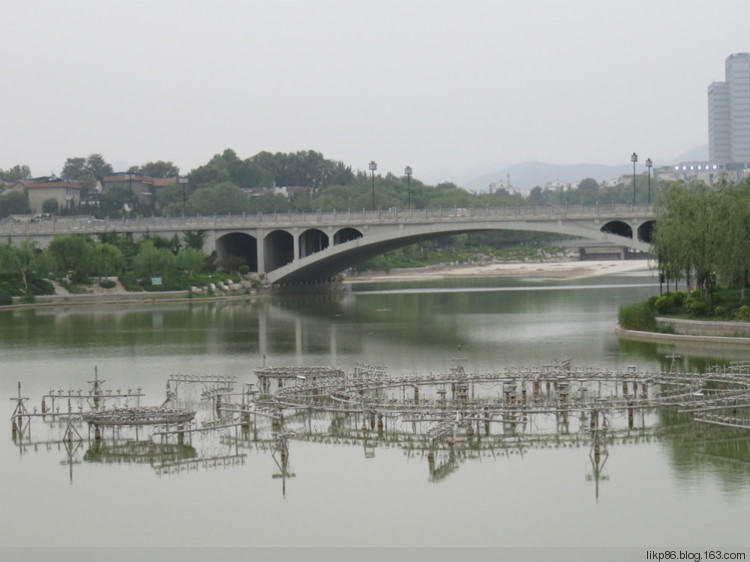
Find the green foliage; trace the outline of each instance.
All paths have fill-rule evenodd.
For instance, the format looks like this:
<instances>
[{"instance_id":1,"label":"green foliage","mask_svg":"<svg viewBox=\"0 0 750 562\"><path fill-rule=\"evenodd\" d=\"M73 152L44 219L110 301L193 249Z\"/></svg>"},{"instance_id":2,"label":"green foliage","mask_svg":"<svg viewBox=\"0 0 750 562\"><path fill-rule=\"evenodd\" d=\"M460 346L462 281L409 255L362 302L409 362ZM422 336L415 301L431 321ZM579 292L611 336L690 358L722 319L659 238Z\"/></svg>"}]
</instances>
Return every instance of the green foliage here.
<instances>
[{"instance_id":1,"label":"green foliage","mask_svg":"<svg viewBox=\"0 0 750 562\"><path fill-rule=\"evenodd\" d=\"M691 297L686 301L685 306L688 313L691 317L702 317L706 316L708 310L708 306L704 301Z\"/></svg>"},{"instance_id":2,"label":"green foliage","mask_svg":"<svg viewBox=\"0 0 750 562\"><path fill-rule=\"evenodd\" d=\"M85 235L74 234L70 235L62 235L54 237L47 250L56 262L59 270L63 273L71 272L76 275L83 277L88 276L93 260L93 243L89 237Z\"/></svg>"},{"instance_id":3,"label":"green foliage","mask_svg":"<svg viewBox=\"0 0 750 562\"><path fill-rule=\"evenodd\" d=\"M206 230L197 230L193 231L187 230L182 233L184 244L187 247L203 251L202 250L208 233Z\"/></svg>"},{"instance_id":4,"label":"green foliage","mask_svg":"<svg viewBox=\"0 0 750 562\"><path fill-rule=\"evenodd\" d=\"M674 306L679 308L683 306L687 297L687 293L680 291L670 293L674 303Z\"/></svg>"},{"instance_id":5,"label":"green foliage","mask_svg":"<svg viewBox=\"0 0 750 562\"><path fill-rule=\"evenodd\" d=\"M155 178L175 178L179 176L179 168L170 161L168 162L159 160L155 162L149 162L140 166L134 166L128 169L128 173L135 173Z\"/></svg>"},{"instance_id":6,"label":"green foliage","mask_svg":"<svg viewBox=\"0 0 750 562\"><path fill-rule=\"evenodd\" d=\"M190 214L205 214L210 215L219 214L226 215L231 214L235 215L244 213L249 211L250 205L248 198L242 190L235 184L227 181L208 187L202 187L196 190L190 197L187 204Z\"/></svg>"},{"instance_id":7,"label":"green foliage","mask_svg":"<svg viewBox=\"0 0 750 562\"><path fill-rule=\"evenodd\" d=\"M115 276L121 273L125 265L125 259L121 250L117 246L110 244L102 243L97 245L93 248L91 270L92 275L97 275L101 277Z\"/></svg>"},{"instance_id":8,"label":"green foliage","mask_svg":"<svg viewBox=\"0 0 750 562\"><path fill-rule=\"evenodd\" d=\"M0 219L10 215L23 214L27 214L30 212L27 194L14 191L0 196Z\"/></svg>"},{"instance_id":9,"label":"green foliage","mask_svg":"<svg viewBox=\"0 0 750 562\"><path fill-rule=\"evenodd\" d=\"M4 181L10 183L14 183L18 181L25 180L31 177L31 172L29 166L25 165L17 165L7 170L0 169L0 181Z\"/></svg>"},{"instance_id":10,"label":"green foliage","mask_svg":"<svg viewBox=\"0 0 750 562\"><path fill-rule=\"evenodd\" d=\"M0 306L8 306L13 304L13 301L12 296L4 292L0 292Z\"/></svg>"},{"instance_id":11,"label":"green foliage","mask_svg":"<svg viewBox=\"0 0 750 562\"><path fill-rule=\"evenodd\" d=\"M618 313L618 321L621 327L631 330L648 331L654 330L656 323L654 310L645 303L636 303L631 305L621 306Z\"/></svg>"},{"instance_id":12,"label":"green foliage","mask_svg":"<svg viewBox=\"0 0 750 562\"><path fill-rule=\"evenodd\" d=\"M746 305L742 305L738 310L736 314L736 318L741 321L746 321L750 320L750 306Z\"/></svg>"},{"instance_id":13,"label":"green foliage","mask_svg":"<svg viewBox=\"0 0 750 562\"><path fill-rule=\"evenodd\" d=\"M675 303L673 298L668 295L660 297L654 302L653 308L661 315L668 314L671 309L673 308Z\"/></svg>"},{"instance_id":14,"label":"green foliage","mask_svg":"<svg viewBox=\"0 0 750 562\"><path fill-rule=\"evenodd\" d=\"M175 262L175 258L171 251L165 248L157 249L151 241L147 241L142 244L139 252L135 257L132 264L133 272L137 278L149 279L153 277L166 277L174 268Z\"/></svg>"},{"instance_id":15,"label":"green foliage","mask_svg":"<svg viewBox=\"0 0 750 562\"><path fill-rule=\"evenodd\" d=\"M249 274L250 270L249 266L247 264L243 264L238 268L238 272L242 275L246 275Z\"/></svg>"},{"instance_id":16,"label":"green foliage","mask_svg":"<svg viewBox=\"0 0 750 562\"><path fill-rule=\"evenodd\" d=\"M723 306L717 306L714 311L714 312L717 317L722 318L726 316L726 308Z\"/></svg>"},{"instance_id":17,"label":"green foliage","mask_svg":"<svg viewBox=\"0 0 750 562\"><path fill-rule=\"evenodd\" d=\"M175 269L176 269L188 275L192 275L198 272L203 268L205 261L205 254L200 250L193 248L185 248L178 253L175 260Z\"/></svg>"},{"instance_id":18,"label":"green foliage","mask_svg":"<svg viewBox=\"0 0 750 562\"><path fill-rule=\"evenodd\" d=\"M59 202L55 198L50 198L43 201L42 206L42 212L48 214L56 214L59 210Z\"/></svg>"},{"instance_id":19,"label":"green foliage","mask_svg":"<svg viewBox=\"0 0 750 562\"><path fill-rule=\"evenodd\" d=\"M108 289L114 288L117 285L116 282L108 279L104 279L99 282L99 285L101 288Z\"/></svg>"},{"instance_id":20,"label":"green foliage","mask_svg":"<svg viewBox=\"0 0 750 562\"><path fill-rule=\"evenodd\" d=\"M34 294L24 294L20 299L20 303L25 304L32 304L36 302L36 298Z\"/></svg>"}]
</instances>

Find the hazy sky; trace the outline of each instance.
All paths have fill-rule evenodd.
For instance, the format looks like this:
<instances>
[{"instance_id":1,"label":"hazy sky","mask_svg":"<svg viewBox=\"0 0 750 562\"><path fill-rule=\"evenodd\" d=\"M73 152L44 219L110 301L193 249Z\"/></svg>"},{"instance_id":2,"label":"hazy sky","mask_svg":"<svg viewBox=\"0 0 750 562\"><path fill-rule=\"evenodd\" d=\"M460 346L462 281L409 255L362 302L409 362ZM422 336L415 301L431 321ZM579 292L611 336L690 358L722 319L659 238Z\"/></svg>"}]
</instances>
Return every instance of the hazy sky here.
<instances>
[{"instance_id":1,"label":"hazy sky","mask_svg":"<svg viewBox=\"0 0 750 562\"><path fill-rule=\"evenodd\" d=\"M287 152L313 149L362 171L375 159L379 172L400 174L410 164L416 178L431 182L459 178L462 171L485 162L627 163L633 150L657 163L707 142L707 86L724 78L724 60L730 53L750 51L750 2L746 0L396 0L239 0L235 1L145 0L0 0L0 169L27 163L35 176L58 172L68 157L101 153L116 169L158 160L174 161L184 174L229 147L244 159L260 151Z\"/></svg>"}]
</instances>

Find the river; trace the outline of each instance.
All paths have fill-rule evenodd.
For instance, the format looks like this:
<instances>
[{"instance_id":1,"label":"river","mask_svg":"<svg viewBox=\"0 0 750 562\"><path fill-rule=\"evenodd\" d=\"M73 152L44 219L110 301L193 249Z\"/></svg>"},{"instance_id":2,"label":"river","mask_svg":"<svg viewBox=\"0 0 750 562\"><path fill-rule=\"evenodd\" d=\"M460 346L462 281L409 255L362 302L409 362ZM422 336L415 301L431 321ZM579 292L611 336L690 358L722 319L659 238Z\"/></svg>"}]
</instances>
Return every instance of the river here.
<instances>
[{"instance_id":1,"label":"river","mask_svg":"<svg viewBox=\"0 0 750 562\"><path fill-rule=\"evenodd\" d=\"M469 374L564 361L605 370L667 371L674 348L621 341L613 334L619 306L659 293L658 283L646 272L574 281L547 279L484 279L357 285L338 295L276 296L267 299L106 307L86 306L0 312L0 410L7 425L0 447L0 546L156 546L529 547L746 547L750 485L750 446L747 432L698 424L671 410L636 410L633 427L609 443L605 464L594 464L586 439L550 439L519 446L460 448L431 462L423 449L385 438L364 441L337 432L334 419L312 415L289 432L285 462L280 463L278 443L237 433L237 429L193 434L183 457L155 460L130 430L105 435L103 444L94 443L86 424L75 425L82 439L65 443L66 417L54 423L33 416L24 435L12 439L10 419L19 391L29 412L41 409L41 398L88 392L95 377L112 394L131 395L128 406L162 404L169 376L210 375L236 377L236 387L255 382L256 367L331 366L350 372L360 363L384 368L389 378L444 373L460 364ZM720 349L689 348L677 350L682 369L699 370L745 356ZM198 403L200 391L184 384L185 399ZM58 398L53 408L66 413L69 399ZM198 404L199 414L210 417L213 413Z\"/></svg>"}]
</instances>

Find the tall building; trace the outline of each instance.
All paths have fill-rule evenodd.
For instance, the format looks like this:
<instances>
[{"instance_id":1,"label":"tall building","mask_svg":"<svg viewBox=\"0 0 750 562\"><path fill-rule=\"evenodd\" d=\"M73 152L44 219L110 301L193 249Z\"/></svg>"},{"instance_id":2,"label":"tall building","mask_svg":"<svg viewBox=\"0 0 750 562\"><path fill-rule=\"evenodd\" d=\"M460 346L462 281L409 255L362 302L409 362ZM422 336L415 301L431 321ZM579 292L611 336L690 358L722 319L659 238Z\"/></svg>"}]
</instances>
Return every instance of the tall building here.
<instances>
[{"instance_id":1,"label":"tall building","mask_svg":"<svg viewBox=\"0 0 750 562\"><path fill-rule=\"evenodd\" d=\"M750 163L750 53L739 53L730 55L725 61L725 82L713 82L708 88L709 157L712 162L725 163Z\"/></svg>"}]
</instances>

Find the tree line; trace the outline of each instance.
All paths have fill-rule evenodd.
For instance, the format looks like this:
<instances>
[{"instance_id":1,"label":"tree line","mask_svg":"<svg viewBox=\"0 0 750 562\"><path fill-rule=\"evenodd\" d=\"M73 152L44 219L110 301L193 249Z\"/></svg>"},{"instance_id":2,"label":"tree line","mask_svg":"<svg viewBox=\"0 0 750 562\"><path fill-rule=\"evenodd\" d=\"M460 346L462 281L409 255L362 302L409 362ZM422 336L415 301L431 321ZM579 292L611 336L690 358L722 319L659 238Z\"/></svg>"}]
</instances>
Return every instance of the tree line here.
<instances>
[{"instance_id":1,"label":"tree line","mask_svg":"<svg viewBox=\"0 0 750 562\"><path fill-rule=\"evenodd\" d=\"M148 206L137 202L126 185L115 186L95 199L93 190L97 182L114 173L112 166L101 154L67 158L59 176L81 182L81 208L59 209L52 200L43 212L63 214L88 214L101 218L116 218L128 213L143 216L158 215L167 216L253 213L337 211L372 209L388 209L461 208L518 205L562 205L628 203L632 197L632 189L628 186L605 188L589 177L582 180L576 190L557 192L535 187L527 198L501 189L494 193L473 194L451 182L428 185L414 177L389 173L374 176L311 150L292 153L263 152L242 160L233 149L228 149L186 174L186 182L176 182L159 189L155 200ZM128 168L127 172L156 178L178 178L181 170L171 162L159 160ZM28 212L28 202L21 193L0 195L0 217ZM29 166L18 165L7 170L0 170L0 181L8 183L29 178ZM645 178L637 178L638 201L646 200ZM261 188L290 187L305 188L285 196L272 189ZM659 182L653 182L654 195L660 189ZM259 190L249 198L247 190Z\"/></svg>"},{"instance_id":2,"label":"tree line","mask_svg":"<svg viewBox=\"0 0 750 562\"><path fill-rule=\"evenodd\" d=\"M55 235L46 249L40 248L34 239L26 239L16 246L9 241L0 245L0 304L9 304L10 297L19 296L31 299L36 295L54 293L50 279L75 292L97 281L104 286L114 286L113 278L118 278L127 290L184 290L193 284L205 282L208 276L226 276L240 268L239 260L218 260L215 254L207 255L202 250L206 235L205 231L186 231L171 238L148 234L137 240L129 233L119 233L112 231L92 237L80 234ZM158 277L162 284L155 288L151 282Z\"/></svg>"}]
</instances>

